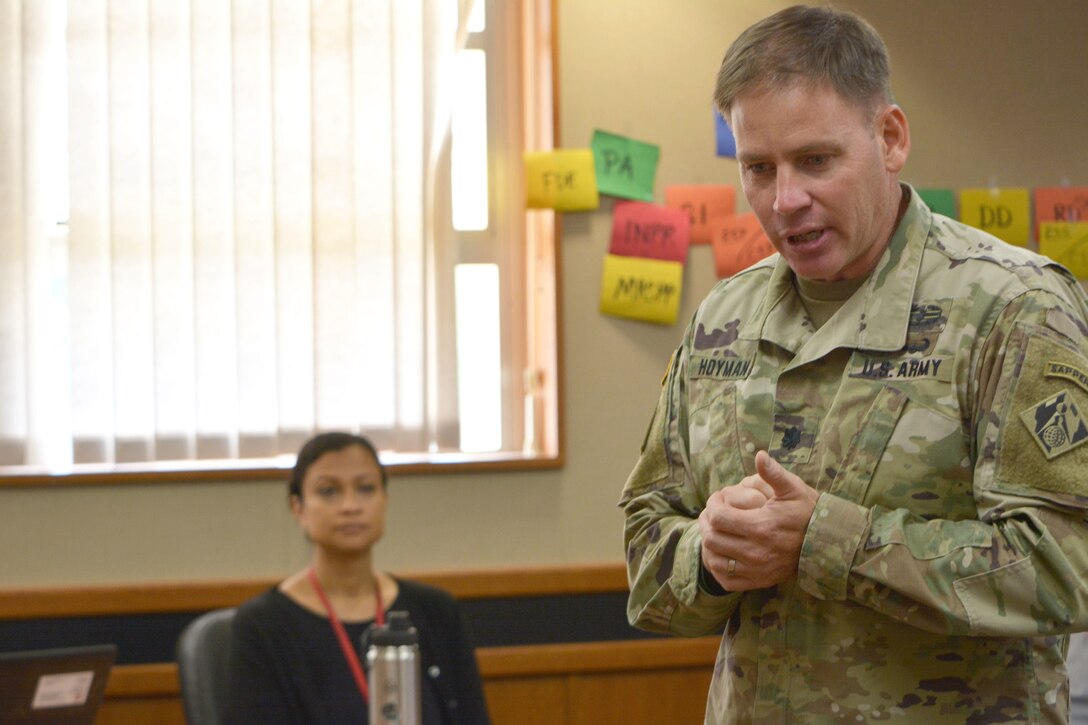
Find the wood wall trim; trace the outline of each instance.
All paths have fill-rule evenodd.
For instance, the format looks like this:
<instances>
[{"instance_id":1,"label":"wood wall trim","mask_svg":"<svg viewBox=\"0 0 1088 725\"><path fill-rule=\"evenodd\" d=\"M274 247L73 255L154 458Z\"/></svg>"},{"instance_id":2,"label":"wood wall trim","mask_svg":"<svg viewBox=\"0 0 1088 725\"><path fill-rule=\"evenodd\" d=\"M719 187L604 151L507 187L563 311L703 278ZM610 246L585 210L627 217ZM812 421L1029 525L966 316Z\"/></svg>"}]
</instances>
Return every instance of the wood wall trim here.
<instances>
[{"instance_id":1,"label":"wood wall trim","mask_svg":"<svg viewBox=\"0 0 1088 725\"><path fill-rule=\"evenodd\" d=\"M70 587L17 588L0 590L0 620L188 612L235 606L274 585L276 579L253 579L249 580L140 583ZM460 600L533 596L608 593L627 591L626 570L621 562L556 566L474 570L395 573L404 577L444 588Z\"/></svg>"},{"instance_id":2,"label":"wood wall trim","mask_svg":"<svg viewBox=\"0 0 1088 725\"><path fill-rule=\"evenodd\" d=\"M713 666L720 640L717 636L689 638L677 638L503 647L477 648L477 657L482 678L486 681L505 678L592 673L682 669ZM106 698L174 697L179 695L177 667L173 662L137 665L119 665L112 670L106 689Z\"/></svg>"}]
</instances>

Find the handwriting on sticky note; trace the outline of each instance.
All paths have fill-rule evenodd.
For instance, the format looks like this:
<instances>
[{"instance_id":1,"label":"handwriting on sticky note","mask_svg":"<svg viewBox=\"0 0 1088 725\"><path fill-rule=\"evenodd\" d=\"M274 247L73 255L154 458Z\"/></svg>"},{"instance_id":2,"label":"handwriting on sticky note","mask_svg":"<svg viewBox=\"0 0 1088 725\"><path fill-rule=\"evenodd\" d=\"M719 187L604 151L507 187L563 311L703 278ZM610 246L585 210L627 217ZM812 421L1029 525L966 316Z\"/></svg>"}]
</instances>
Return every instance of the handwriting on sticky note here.
<instances>
[{"instance_id":1,"label":"handwriting on sticky note","mask_svg":"<svg viewBox=\"0 0 1088 725\"><path fill-rule=\"evenodd\" d=\"M614 205L612 234L609 252L615 255L649 258L685 262L689 246L691 225L687 215L683 211L635 201L619 201Z\"/></svg>"},{"instance_id":2,"label":"handwriting on sticky note","mask_svg":"<svg viewBox=\"0 0 1088 725\"><path fill-rule=\"evenodd\" d=\"M1069 269L1077 278L1088 279L1088 222L1044 222L1040 224L1039 243L1039 252Z\"/></svg>"},{"instance_id":3,"label":"handwriting on sticky note","mask_svg":"<svg viewBox=\"0 0 1088 725\"><path fill-rule=\"evenodd\" d=\"M595 166L592 151L588 149L564 149L546 152L528 152L524 154L528 208L549 208L561 211L584 211L596 209L600 206L595 173Z\"/></svg>"},{"instance_id":4,"label":"handwriting on sticky note","mask_svg":"<svg viewBox=\"0 0 1088 725\"><path fill-rule=\"evenodd\" d=\"M707 244L711 243L710 221L734 215L736 194L733 186L727 185L671 185L665 189L665 206L684 210L688 215L691 222L691 230L690 239L692 244Z\"/></svg>"},{"instance_id":5,"label":"handwriting on sticky note","mask_svg":"<svg viewBox=\"0 0 1088 725\"><path fill-rule=\"evenodd\" d=\"M645 201L653 201L653 188L660 151L658 146L595 129L591 142L599 193L623 198Z\"/></svg>"},{"instance_id":6,"label":"handwriting on sticky note","mask_svg":"<svg viewBox=\"0 0 1088 725\"><path fill-rule=\"evenodd\" d=\"M774 253L775 249L764 233L754 213L749 212L737 216L718 219L711 224L712 243L717 277L722 278L731 276Z\"/></svg>"},{"instance_id":7,"label":"handwriting on sticky note","mask_svg":"<svg viewBox=\"0 0 1088 725\"><path fill-rule=\"evenodd\" d=\"M683 266L678 262L612 255L606 255L603 267L600 300L600 311L605 314L661 324L671 324L676 321L681 297Z\"/></svg>"},{"instance_id":8,"label":"handwriting on sticky note","mask_svg":"<svg viewBox=\"0 0 1088 725\"><path fill-rule=\"evenodd\" d=\"M1028 188L1005 188L992 189L978 188L960 190L960 220L969 225L987 232L1011 244L1019 246L1026 246L1030 237L1030 198Z\"/></svg>"}]
</instances>

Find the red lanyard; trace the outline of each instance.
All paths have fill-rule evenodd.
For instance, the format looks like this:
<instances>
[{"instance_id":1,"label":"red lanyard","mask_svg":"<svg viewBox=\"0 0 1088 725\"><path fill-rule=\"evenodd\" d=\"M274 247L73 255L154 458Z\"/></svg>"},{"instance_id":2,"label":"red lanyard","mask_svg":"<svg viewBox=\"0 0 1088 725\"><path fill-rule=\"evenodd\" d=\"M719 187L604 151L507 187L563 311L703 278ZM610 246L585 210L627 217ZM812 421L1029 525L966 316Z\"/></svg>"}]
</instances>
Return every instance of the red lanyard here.
<instances>
[{"instance_id":1,"label":"red lanyard","mask_svg":"<svg viewBox=\"0 0 1088 725\"><path fill-rule=\"evenodd\" d=\"M326 594L319 582L313 567L311 566L308 573L309 580L326 610L332 628L339 642L342 651L364 701L369 702L369 692L366 677L355 649L350 642L342 624L336 615ZM375 622L379 625L384 624L385 620L380 588L380 583L375 576L375 593L376 605Z\"/></svg>"}]
</instances>

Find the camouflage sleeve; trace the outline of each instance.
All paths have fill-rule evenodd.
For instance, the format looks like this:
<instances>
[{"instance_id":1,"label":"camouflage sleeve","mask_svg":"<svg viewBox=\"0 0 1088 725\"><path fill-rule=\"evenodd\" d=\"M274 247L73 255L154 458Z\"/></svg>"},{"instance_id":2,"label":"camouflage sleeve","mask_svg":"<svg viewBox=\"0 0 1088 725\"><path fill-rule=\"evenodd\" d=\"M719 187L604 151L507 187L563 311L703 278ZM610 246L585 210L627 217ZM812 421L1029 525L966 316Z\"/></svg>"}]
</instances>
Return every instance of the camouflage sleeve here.
<instances>
[{"instance_id":1,"label":"camouflage sleeve","mask_svg":"<svg viewBox=\"0 0 1088 725\"><path fill-rule=\"evenodd\" d=\"M701 538L696 521L705 504L705 494L694 484L687 453L684 372L686 365L685 347L681 347L674 355L637 462L625 485L620 502L625 512L624 534L629 585L628 618L631 624L642 629L688 636L699 636L719 631L739 601L740 594L713 595L698 585L701 566Z\"/></svg>"},{"instance_id":2,"label":"camouflage sleeve","mask_svg":"<svg viewBox=\"0 0 1088 725\"><path fill-rule=\"evenodd\" d=\"M974 454L972 482L978 518L958 521L924 518L904 509L867 508L827 494L821 496L806 535L799 568L799 585L808 593L825 600L853 600L905 623L933 632L987 636L1036 636L1088 629L1088 337L1088 302L1079 288L1070 288L1070 294L1036 291L1023 294L1007 306L965 373L970 391Z\"/></svg>"}]
</instances>

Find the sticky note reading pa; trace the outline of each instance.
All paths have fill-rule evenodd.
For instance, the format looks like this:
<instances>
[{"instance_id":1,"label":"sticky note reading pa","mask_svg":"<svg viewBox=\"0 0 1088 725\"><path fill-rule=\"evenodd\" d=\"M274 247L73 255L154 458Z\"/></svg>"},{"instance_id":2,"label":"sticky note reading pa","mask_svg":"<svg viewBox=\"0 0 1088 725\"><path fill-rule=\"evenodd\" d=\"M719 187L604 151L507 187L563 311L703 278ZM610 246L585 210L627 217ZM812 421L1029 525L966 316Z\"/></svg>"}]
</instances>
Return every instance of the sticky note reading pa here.
<instances>
[{"instance_id":1,"label":"sticky note reading pa","mask_svg":"<svg viewBox=\"0 0 1088 725\"><path fill-rule=\"evenodd\" d=\"M1044 222L1040 224L1039 245L1039 252L1064 266L1080 279L1088 279L1088 222Z\"/></svg>"},{"instance_id":2,"label":"sticky note reading pa","mask_svg":"<svg viewBox=\"0 0 1088 725\"><path fill-rule=\"evenodd\" d=\"M987 232L1011 244L1019 246L1026 246L1030 237L1030 198L1028 188L1002 188L996 189L972 188L960 190L960 220L969 225Z\"/></svg>"},{"instance_id":3,"label":"sticky note reading pa","mask_svg":"<svg viewBox=\"0 0 1088 725\"><path fill-rule=\"evenodd\" d=\"M754 213L750 212L736 216L719 219L712 223L712 247L714 255L716 273L719 278L729 277L775 253L775 249L763 231Z\"/></svg>"},{"instance_id":4,"label":"sticky note reading pa","mask_svg":"<svg viewBox=\"0 0 1088 725\"><path fill-rule=\"evenodd\" d=\"M683 266L677 262L655 260L642 258L606 255L603 267L600 300L600 311L604 314L662 324L672 324L677 318L681 294Z\"/></svg>"},{"instance_id":5,"label":"sticky note reading pa","mask_svg":"<svg viewBox=\"0 0 1088 725\"><path fill-rule=\"evenodd\" d=\"M653 201L653 187L660 150L657 146L595 129L591 143L595 166L598 189L600 193L623 198L645 201Z\"/></svg>"},{"instance_id":6,"label":"sticky note reading pa","mask_svg":"<svg viewBox=\"0 0 1088 725\"><path fill-rule=\"evenodd\" d=\"M733 186L727 185L671 185L665 188L665 206L682 210L687 213L691 222L691 244L710 244L711 238L710 221L734 215L736 194Z\"/></svg>"},{"instance_id":7,"label":"sticky note reading pa","mask_svg":"<svg viewBox=\"0 0 1088 725\"><path fill-rule=\"evenodd\" d=\"M546 152L528 152L524 154L527 186L527 208L550 208L562 211L580 211L593 210L599 208L599 195L596 181L593 154L590 149L565 149Z\"/></svg>"},{"instance_id":8,"label":"sticky note reading pa","mask_svg":"<svg viewBox=\"0 0 1088 725\"><path fill-rule=\"evenodd\" d=\"M614 255L649 258L674 261L684 263L688 252L691 225L687 215L683 211L635 201L619 201L614 205L612 234L609 252Z\"/></svg>"}]
</instances>

